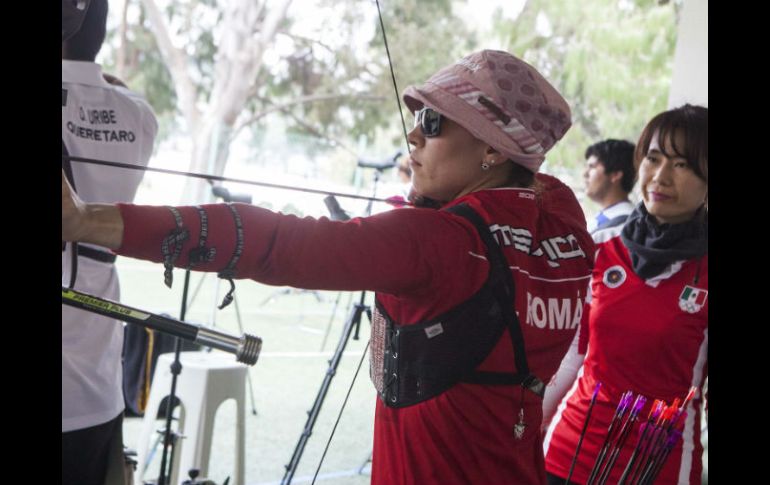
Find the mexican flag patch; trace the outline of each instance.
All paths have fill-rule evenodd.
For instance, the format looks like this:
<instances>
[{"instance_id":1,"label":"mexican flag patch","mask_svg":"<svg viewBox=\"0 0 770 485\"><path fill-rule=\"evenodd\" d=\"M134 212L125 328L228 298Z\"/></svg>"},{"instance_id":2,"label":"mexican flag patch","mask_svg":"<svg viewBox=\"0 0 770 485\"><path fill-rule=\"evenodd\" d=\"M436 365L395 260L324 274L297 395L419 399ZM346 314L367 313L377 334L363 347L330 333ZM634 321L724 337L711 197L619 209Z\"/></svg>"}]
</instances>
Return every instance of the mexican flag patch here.
<instances>
[{"instance_id":1,"label":"mexican flag patch","mask_svg":"<svg viewBox=\"0 0 770 485\"><path fill-rule=\"evenodd\" d=\"M685 286L679 298L679 305L682 310L691 313L696 313L702 308L706 301L708 293L707 290L692 287L688 285L689 286Z\"/></svg>"}]
</instances>

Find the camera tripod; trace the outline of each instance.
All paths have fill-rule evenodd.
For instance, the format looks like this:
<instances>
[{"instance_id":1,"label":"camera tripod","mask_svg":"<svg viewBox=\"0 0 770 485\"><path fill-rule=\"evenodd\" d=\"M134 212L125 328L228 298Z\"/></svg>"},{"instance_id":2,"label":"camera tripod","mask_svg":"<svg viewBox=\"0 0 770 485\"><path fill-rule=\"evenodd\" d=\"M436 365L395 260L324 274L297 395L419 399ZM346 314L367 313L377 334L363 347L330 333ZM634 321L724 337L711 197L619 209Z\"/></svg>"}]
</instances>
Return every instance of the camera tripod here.
<instances>
[{"instance_id":1,"label":"camera tripod","mask_svg":"<svg viewBox=\"0 0 770 485\"><path fill-rule=\"evenodd\" d=\"M354 339L358 341L362 314L366 313L371 325L372 319L371 308L364 303L367 291L362 291L359 300L352 308L344 325L343 330L321 385L311 409L307 412L308 416L306 423L295 448L289 463L285 465L286 471L280 485L290 485L298 466L305 447L311 435L332 380L335 375L346 346L352 333ZM381 175L385 170L394 166L401 155L400 150L393 155L380 162L374 162L358 159L358 167L375 168L372 198L376 197L377 186ZM346 220L350 217L342 210L333 198L327 198L325 202L331 213L332 220ZM366 208L365 215L371 215L372 201L370 200ZM366 463L361 466L360 472Z\"/></svg>"},{"instance_id":2,"label":"camera tripod","mask_svg":"<svg viewBox=\"0 0 770 485\"><path fill-rule=\"evenodd\" d=\"M210 321L210 327L216 327L216 312L219 302L219 293L221 281L221 278L216 278L213 303ZM252 415L257 416L257 411L255 401L253 385L250 373L247 373L247 382L249 389L249 393L251 404L251 411ZM233 292L233 302L235 310L236 319L238 326L239 332L243 333L242 319L238 301L237 294ZM203 283L206 278L207 273L203 273L190 299L189 307L191 307ZM205 350L207 351L211 351L210 347Z\"/></svg>"},{"instance_id":3,"label":"camera tripod","mask_svg":"<svg viewBox=\"0 0 770 485\"><path fill-rule=\"evenodd\" d=\"M156 485L171 485L171 480L176 447L183 435L171 429L171 423L178 418L172 415L176 406L175 397L175 389L177 376L182 372L182 366L180 361L181 339L177 337L175 344L175 359L171 366L172 374L172 389L166 400L166 422L165 427L158 430L158 435L144 462L144 469L140 471L140 476L146 472L162 441L168 444L163 447L165 455L165 449L170 449L170 456L167 462L163 457L161 463L161 471ZM250 374L247 372L247 381L249 385L250 397L252 405L252 413L256 417L257 413ZM237 298L234 292L233 296L240 333L242 333L242 325ZM195 292L184 310L189 309L204 280L203 276L197 285ZM214 307L216 310L216 303L219 290L220 280L217 278ZM207 481L195 482L195 478L191 474L192 483L211 483ZM144 481L144 485L154 485L153 481ZM189 278L186 274L186 283L185 292L186 294ZM211 351L212 347L207 347L207 351ZM215 325L212 316L212 327ZM195 471L190 469L189 473ZM167 469L164 464L168 465Z\"/></svg>"},{"instance_id":4,"label":"camera tripod","mask_svg":"<svg viewBox=\"0 0 770 485\"><path fill-rule=\"evenodd\" d=\"M147 470L152 459L157 451L157 447L163 442L168 443L164 448L170 447L169 469L173 469L173 462L175 454L175 449L179 439L184 436L171 429L171 422L178 419L172 415L177 403L175 399L175 385L178 374L183 370L179 359L181 348L181 339L177 338L175 342L175 359L172 365L172 391L166 399L166 426L158 431L158 436L149 451L147 457L144 461L144 469L139 473L144 474ZM182 318L192 305L207 274L203 273L188 303L186 296L189 286L189 270L185 276L184 299L187 304L183 303ZM215 327L215 315L221 280L217 278L215 290L212 314L211 327ZM249 387L252 406L252 415L257 415L250 373L247 372L247 380ZM238 324L239 332L244 333L237 298L234 292L233 297ZM165 482L158 479L158 485L169 483L167 478ZM206 347L207 351L211 351L212 347ZM165 469L161 461L161 471ZM170 471L166 476L170 478Z\"/></svg>"},{"instance_id":5,"label":"camera tripod","mask_svg":"<svg viewBox=\"0 0 770 485\"><path fill-rule=\"evenodd\" d=\"M308 413L307 421L298 441L290 461L285 467L286 471L281 483L283 485L289 485L297 468L305 447L309 439L332 380L335 375L342 356L348 341L354 330L353 339L358 340L361 318L365 312L371 324L371 309L364 302L366 292L362 290L359 302L355 304L344 326L343 331L327 370L320 388L313 404Z\"/></svg>"},{"instance_id":6,"label":"camera tripod","mask_svg":"<svg viewBox=\"0 0 770 485\"><path fill-rule=\"evenodd\" d=\"M180 437L178 433L171 431L171 426L175 401L177 379L182 370L182 365L180 359L181 346L182 340L176 336L175 341L174 360L171 365L171 371L172 377L170 393L167 398L165 424L165 428L161 431L163 440L162 453L159 476L157 481L157 485L165 485L170 484L173 473L173 465L177 442ZM186 316L187 308L187 296L189 287L190 273L189 269L185 271L185 276L180 314L180 320L184 321ZM167 459L169 452L170 447L170 458ZM168 465L168 476L167 473L167 463Z\"/></svg>"},{"instance_id":7,"label":"camera tripod","mask_svg":"<svg viewBox=\"0 0 770 485\"><path fill-rule=\"evenodd\" d=\"M171 426L175 404L175 399L177 379L182 370L182 365L180 361L181 339L177 337L175 341L174 360L171 366L172 381L170 393L167 399L166 409L165 428L159 431L161 435L148 455L153 456L156 448L163 440L163 451L157 485L168 485L173 475L174 458L177 442L182 436L171 430ZM184 321L187 311L192 305L201 287L206 274L202 274L201 278L189 302L187 297L189 288L190 276L190 270L186 269L180 315L180 319ZM222 187L212 187L213 195L221 198L226 202L238 202L251 203L251 197L247 196L232 194L226 189ZM221 280L217 277L211 319L211 327L215 327L216 312L218 305L218 297ZM253 415L257 415L250 373L247 372L247 380L249 387ZM243 330L241 316L236 295L233 292L233 302L235 306L239 332ZM167 455L170 447L170 457L167 463ZM145 471L149 461L145 461ZM208 352L213 348L208 347ZM168 475L166 467L168 463Z\"/></svg>"}]
</instances>

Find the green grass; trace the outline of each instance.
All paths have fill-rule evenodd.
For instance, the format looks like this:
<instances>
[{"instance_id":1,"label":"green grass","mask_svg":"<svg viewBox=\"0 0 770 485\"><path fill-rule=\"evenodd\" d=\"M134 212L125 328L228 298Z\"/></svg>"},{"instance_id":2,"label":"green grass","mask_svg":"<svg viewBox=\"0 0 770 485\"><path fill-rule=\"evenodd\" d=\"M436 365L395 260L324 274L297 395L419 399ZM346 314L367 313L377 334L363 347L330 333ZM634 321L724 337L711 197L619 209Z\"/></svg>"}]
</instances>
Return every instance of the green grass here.
<instances>
[{"instance_id":1,"label":"green grass","mask_svg":"<svg viewBox=\"0 0 770 485\"><path fill-rule=\"evenodd\" d=\"M283 288L270 287L250 281L236 281L236 292L244 331L263 338L262 354L255 366L249 369L254 398L252 403L248 384L246 390L246 419L245 484L252 485L280 482L307 419L307 411L311 408L325 375L332 353L337 345L352 304L351 297L358 302L359 294L342 293L323 351L321 346L338 293L319 291L320 303L313 293L292 291L288 294L276 293ZM319 475L319 482L349 485L369 483L369 474L344 476L344 472L356 470L365 462L371 450L375 393L368 376L368 361L365 359ZM365 316L361 326L361 339L349 341L295 475L293 483L307 483L302 478L314 473L369 336L369 323ZM184 274L183 270L175 270L173 290L163 285L163 269L161 265L120 258L118 264L121 281L123 303L149 311L179 316ZM221 404L215 422L211 458L207 477L221 484L232 472L234 461L235 403L231 401ZM209 325L211 321L216 277L207 274L197 296L190 302L186 322ZM241 335L234 304L216 313L216 329ZM126 418L124 426L124 441L130 447L137 449L142 418ZM150 464L148 478L156 478L160 460L160 451ZM202 273L192 273L190 297L200 281ZM224 280L220 285L218 303L230 285ZM251 415L252 406L256 406L257 416Z\"/></svg>"}]
</instances>

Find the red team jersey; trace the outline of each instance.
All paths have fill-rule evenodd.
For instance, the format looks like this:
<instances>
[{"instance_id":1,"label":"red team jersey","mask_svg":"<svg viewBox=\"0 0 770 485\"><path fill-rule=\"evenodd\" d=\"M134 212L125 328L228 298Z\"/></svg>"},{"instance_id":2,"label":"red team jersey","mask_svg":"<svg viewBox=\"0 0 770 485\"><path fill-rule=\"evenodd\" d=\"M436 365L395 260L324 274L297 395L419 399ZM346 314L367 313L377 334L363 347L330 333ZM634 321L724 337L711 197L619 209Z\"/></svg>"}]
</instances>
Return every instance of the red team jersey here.
<instances>
[{"instance_id":1,"label":"red team jersey","mask_svg":"<svg viewBox=\"0 0 770 485\"><path fill-rule=\"evenodd\" d=\"M629 390L647 397L648 401L639 418L648 417L653 399L663 399L670 405L675 398L684 399L692 385L699 389L689 405L682 438L673 449L655 484L700 485L702 472L700 432L702 389L707 373L708 315L708 256L674 264L660 276L644 281L633 272L629 252L619 236L621 228L617 227L595 234L597 254L591 282L592 301L588 318L588 350L577 380L560 404L545 436L546 461L547 471L563 478L567 476L596 382L602 383L571 481L585 483L599 451L622 393ZM637 442L639 427L638 423L630 434L607 483L617 483Z\"/></svg>"},{"instance_id":2,"label":"red team jersey","mask_svg":"<svg viewBox=\"0 0 770 485\"><path fill-rule=\"evenodd\" d=\"M389 315L401 325L415 324L439 316L471 297L485 282L489 269L485 248L471 222L448 212L425 209L401 209L344 222L281 215L256 207L236 203L243 225L245 248L236 268L236 278L249 278L268 284L330 290L373 290ZM545 484L544 461L541 432L542 399L518 386L486 386L461 383L432 399L405 408L388 408L377 398L375 418L372 484L473 485ZM488 223L510 264L516 287L515 307L521 322L529 367L545 383L557 369L576 332L584 306L594 250L582 212L571 190L553 177L538 175L543 191L506 188L478 191L450 203L467 203ZM118 254L161 262L161 241L176 225L168 208L119 205L125 224L124 240ZM217 248L215 260L195 268L214 272L223 268L232 256L236 232L231 212L224 205L204 205L208 218L208 246ZM508 330L478 369L507 372L516 371ZM186 266L188 250L197 244L200 222L196 209L182 206L179 211L190 234L177 265ZM526 427L522 439L515 439L513 430L523 405Z\"/></svg>"}]
</instances>

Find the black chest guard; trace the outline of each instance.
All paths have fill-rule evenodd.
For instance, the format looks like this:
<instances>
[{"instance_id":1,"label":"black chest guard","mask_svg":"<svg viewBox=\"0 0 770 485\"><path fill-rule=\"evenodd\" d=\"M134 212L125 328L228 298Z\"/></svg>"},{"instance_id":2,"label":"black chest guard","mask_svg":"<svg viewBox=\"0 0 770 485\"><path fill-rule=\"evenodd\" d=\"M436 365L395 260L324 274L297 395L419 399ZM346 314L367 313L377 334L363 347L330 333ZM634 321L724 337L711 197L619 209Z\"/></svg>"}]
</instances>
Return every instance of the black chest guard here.
<instances>
[{"instance_id":1,"label":"black chest guard","mask_svg":"<svg viewBox=\"0 0 770 485\"><path fill-rule=\"evenodd\" d=\"M380 303L376 300L372 328L370 367L371 378L384 404L390 407L403 407L413 405L439 395L459 382L489 385L522 385L542 398L545 387L542 381L530 373L524 349L524 342L519 320L514 310L514 284L508 263L485 223L469 206L463 204L445 209L468 220L473 223L486 247L490 270L487 280L471 298L432 320L411 325L398 325L386 312ZM476 367L482 363L496 345L507 327L511 335L517 373L476 371Z\"/></svg>"}]
</instances>

